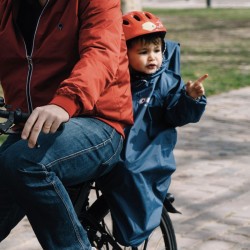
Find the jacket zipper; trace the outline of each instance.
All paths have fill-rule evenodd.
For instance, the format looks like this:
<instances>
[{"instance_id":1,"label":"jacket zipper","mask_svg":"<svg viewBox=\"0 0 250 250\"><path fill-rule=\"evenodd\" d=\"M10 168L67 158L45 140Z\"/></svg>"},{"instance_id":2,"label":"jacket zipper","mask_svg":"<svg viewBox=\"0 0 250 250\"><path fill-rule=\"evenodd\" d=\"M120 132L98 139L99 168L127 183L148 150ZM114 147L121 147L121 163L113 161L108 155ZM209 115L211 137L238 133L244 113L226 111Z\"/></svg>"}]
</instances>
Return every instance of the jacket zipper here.
<instances>
[{"instance_id":1,"label":"jacket zipper","mask_svg":"<svg viewBox=\"0 0 250 250\"><path fill-rule=\"evenodd\" d=\"M26 94L28 109L28 110L30 114L33 110L33 104L31 95L30 91L31 87L31 81L33 70L33 62L32 58L34 46L34 43L37 31L42 14L43 16L44 11L50 0L48 0L42 10L37 22L36 28L34 33L30 55L28 55L27 48L25 42L24 43L25 45L26 55L28 66L28 70L26 86Z\"/></svg>"},{"instance_id":2,"label":"jacket zipper","mask_svg":"<svg viewBox=\"0 0 250 250\"><path fill-rule=\"evenodd\" d=\"M31 113L33 109L33 108L30 92L30 86L31 78L33 70L33 66L32 57L27 54L27 49L26 52L26 56L28 64L28 70L26 86L26 95L28 108L28 112Z\"/></svg>"}]
</instances>

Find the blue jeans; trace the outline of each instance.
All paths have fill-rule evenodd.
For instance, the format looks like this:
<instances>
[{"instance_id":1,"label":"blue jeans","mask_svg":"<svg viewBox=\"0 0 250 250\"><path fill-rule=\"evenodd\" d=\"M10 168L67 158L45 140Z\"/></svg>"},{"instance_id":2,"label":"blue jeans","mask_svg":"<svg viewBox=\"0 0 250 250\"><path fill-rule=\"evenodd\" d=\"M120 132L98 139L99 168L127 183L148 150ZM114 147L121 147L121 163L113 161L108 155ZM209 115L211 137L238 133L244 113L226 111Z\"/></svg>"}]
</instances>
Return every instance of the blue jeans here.
<instances>
[{"instance_id":1,"label":"blue jeans","mask_svg":"<svg viewBox=\"0 0 250 250\"><path fill-rule=\"evenodd\" d=\"M76 250L81 249L87 250L91 248L86 232L81 225L74 210L74 208L65 187L97 178L110 171L118 159L122 145L122 137L113 128L99 120L92 118L82 118L73 118L65 124L63 129L53 134L40 134L38 141L40 147L32 149L28 148L27 141L21 140L19 135L10 135L0 148L0 242L4 239L15 225L26 215L42 247L49 250L58 249Z\"/></svg>"}]
</instances>

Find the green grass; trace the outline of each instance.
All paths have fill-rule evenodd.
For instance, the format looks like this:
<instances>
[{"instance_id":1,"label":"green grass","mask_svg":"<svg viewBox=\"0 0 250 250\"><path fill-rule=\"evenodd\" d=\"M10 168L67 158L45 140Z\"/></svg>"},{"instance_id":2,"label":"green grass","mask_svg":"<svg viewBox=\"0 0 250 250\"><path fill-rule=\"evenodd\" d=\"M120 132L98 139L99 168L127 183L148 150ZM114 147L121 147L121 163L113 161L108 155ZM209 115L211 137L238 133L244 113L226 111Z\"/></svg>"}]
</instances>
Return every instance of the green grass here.
<instances>
[{"instance_id":1,"label":"green grass","mask_svg":"<svg viewBox=\"0 0 250 250\"><path fill-rule=\"evenodd\" d=\"M163 9L159 10L155 9L146 9L159 17L168 28L167 39L178 41L181 45L181 70L184 81L194 80L203 74L208 73L209 77L205 82L206 93L208 96L247 86L250 86L250 62L249 58L250 50L250 9L211 9Z\"/></svg>"}]
</instances>

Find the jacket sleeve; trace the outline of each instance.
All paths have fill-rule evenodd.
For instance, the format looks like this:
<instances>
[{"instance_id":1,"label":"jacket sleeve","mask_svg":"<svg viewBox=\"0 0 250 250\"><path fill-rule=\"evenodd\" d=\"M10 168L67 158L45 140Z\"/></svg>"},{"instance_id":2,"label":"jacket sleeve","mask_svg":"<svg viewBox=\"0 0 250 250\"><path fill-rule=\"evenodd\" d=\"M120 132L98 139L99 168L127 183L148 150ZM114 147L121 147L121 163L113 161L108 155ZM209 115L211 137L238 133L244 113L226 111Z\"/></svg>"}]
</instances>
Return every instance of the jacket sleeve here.
<instances>
[{"instance_id":1,"label":"jacket sleeve","mask_svg":"<svg viewBox=\"0 0 250 250\"><path fill-rule=\"evenodd\" d=\"M70 116L84 113L87 114L91 114L97 101L104 90L108 87L111 82L114 82L119 65L119 57L121 45L122 27L122 19L119 0L111 0L107 1L99 0L87 0L83 1L79 1L78 20L79 18L79 54L80 58L74 67L69 77L62 82L52 102L59 105L67 110Z\"/></svg>"},{"instance_id":2,"label":"jacket sleeve","mask_svg":"<svg viewBox=\"0 0 250 250\"><path fill-rule=\"evenodd\" d=\"M189 123L195 123L199 121L203 113L204 113L207 101L206 102L206 97L204 96L196 100L190 97L186 94L185 86L183 84L180 92L175 94L174 99L172 96L172 101L168 100L168 103L166 103L165 116L165 122L166 122L168 126L174 127L181 126L185 125ZM175 100L174 102L173 99Z\"/></svg>"}]
</instances>

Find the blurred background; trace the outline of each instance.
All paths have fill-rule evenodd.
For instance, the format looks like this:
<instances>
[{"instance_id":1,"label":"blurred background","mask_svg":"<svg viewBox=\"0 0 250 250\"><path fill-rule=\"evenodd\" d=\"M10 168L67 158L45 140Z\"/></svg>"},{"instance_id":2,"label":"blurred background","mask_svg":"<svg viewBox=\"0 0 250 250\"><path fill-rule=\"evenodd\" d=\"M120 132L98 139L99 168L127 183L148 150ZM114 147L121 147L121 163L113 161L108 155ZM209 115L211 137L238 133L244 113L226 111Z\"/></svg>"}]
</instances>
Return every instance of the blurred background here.
<instances>
[{"instance_id":1,"label":"blurred background","mask_svg":"<svg viewBox=\"0 0 250 250\"><path fill-rule=\"evenodd\" d=\"M233 8L250 7L250 1L248 0L238 0L240 1L234 0L236 1L230 0L141 0L141 6L146 7L151 7L155 3L155 7L159 7L163 6L169 8L173 7L174 8L201 8L208 7L219 8L228 8L226 7Z\"/></svg>"}]
</instances>

